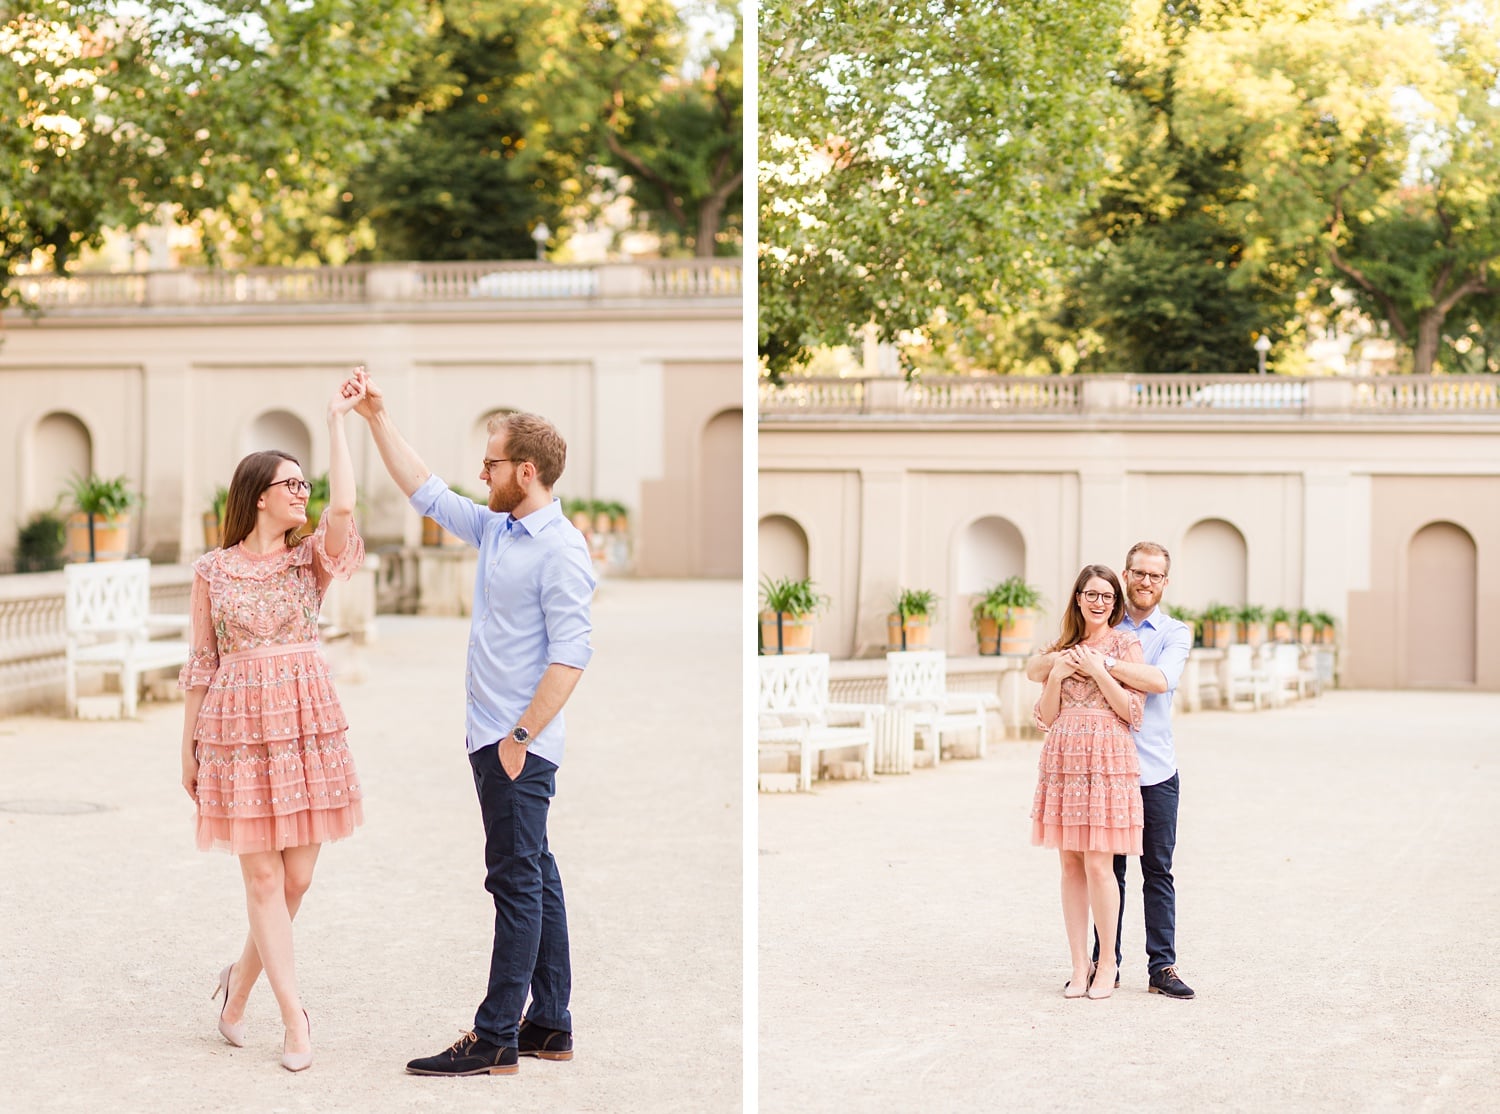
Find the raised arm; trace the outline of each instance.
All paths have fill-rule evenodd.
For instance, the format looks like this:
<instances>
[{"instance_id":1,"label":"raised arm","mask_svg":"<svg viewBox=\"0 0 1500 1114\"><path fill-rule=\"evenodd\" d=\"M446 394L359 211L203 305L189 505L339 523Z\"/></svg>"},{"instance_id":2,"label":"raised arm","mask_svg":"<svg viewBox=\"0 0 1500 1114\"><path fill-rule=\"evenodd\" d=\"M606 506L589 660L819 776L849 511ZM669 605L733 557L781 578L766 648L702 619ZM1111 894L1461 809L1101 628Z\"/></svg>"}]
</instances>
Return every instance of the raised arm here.
<instances>
[{"instance_id":1,"label":"raised arm","mask_svg":"<svg viewBox=\"0 0 1500 1114\"><path fill-rule=\"evenodd\" d=\"M385 404L382 393L362 366L344 384L344 392L355 391L358 395L354 408L367 421L379 453L390 476L409 499L432 473L394 425Z\"/></svg>"},{"instance_id":2,"label":"raised arm","mask_svg":"<svg viewBox=\"0 0 1500 1114\"><path fill-rule=\"evenodd\" d=\"M327 414L330 441L329 502L323 512L323 520L327 522L324 545L329 558L336 558L342 554L348 542L356 503L356 494L353 464L345 429L345 417L363 397L362 384L351 394L347 379L330 401Z\"/></svg>"}]
</instances>

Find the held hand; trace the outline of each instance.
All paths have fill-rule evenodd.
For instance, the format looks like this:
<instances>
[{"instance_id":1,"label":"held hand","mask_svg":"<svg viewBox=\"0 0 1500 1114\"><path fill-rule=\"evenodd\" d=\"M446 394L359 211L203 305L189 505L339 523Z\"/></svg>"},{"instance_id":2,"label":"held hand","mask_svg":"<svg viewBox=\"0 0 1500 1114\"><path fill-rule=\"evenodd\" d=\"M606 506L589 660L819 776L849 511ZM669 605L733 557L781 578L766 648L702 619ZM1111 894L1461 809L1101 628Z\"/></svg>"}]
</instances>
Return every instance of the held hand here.
<instances>
[{"instance_id":1,"label":"held hand","mask_svg":"<svg viewBox=\"0 0 1500 1114\"><path fill-rule=\"evenodd\" d=\"M369 421L384 409L384 402L383 393L369 376L362 364L356 371L363 394L355 408L356 412Z\"/></svg>"},{"instance_id":2,"label":"held hand","mask_svg":"<svg viewBox=\"0 0 1500 1114\"><path fill-rule=\"evenodd\" d=\"M1079 671L1077 664L1071 657L1071 651L1055 654L1050 673L1060 681L1076 675Z\"/></svg>"},{"instance_id":3,"label":"held hand","mask_svg":"<svg viewBox=\"0 0 1500 1114\"><path fill-rule=\"evenodd\" d=\"M197 785L199 764L195 757L183 759L182 768L182 784L189 797L197 804Z\"/></svg>"},{"instance_id":4,"label":"held hand","mask_svg":"<svg viewBox=\"0 0 1500 1114\"><path fill-rule=\"evenodd\" d=\"M499 743L499 758L501 766L507 777L513 781L519 777L524 767L527 753L527 747L515 741L508 736Z\"/></svg>"},{"instance_id":5,"label":"held hand","mask_svg":"<svg viewBox=\"0 0 1500 1114\"><path fill-rule=\"evenodd\" d=\"M1105 672L1102 654L1080 643L1069 651L1080 674L1084 674L1096 680L1101 680Z\"/></svg>"},{"instance_id":6,"label":"held hand","mask_svg":"<svg viewBox=\"0 0 1500 1114\"><path fill-rule=\"evenodd\" d=\"M341 417L354 409L363 400L365 393L364 381L362 377L363 369L359 368L341 383L329 404L329 418Z\"/></svg>"}]
</instances>

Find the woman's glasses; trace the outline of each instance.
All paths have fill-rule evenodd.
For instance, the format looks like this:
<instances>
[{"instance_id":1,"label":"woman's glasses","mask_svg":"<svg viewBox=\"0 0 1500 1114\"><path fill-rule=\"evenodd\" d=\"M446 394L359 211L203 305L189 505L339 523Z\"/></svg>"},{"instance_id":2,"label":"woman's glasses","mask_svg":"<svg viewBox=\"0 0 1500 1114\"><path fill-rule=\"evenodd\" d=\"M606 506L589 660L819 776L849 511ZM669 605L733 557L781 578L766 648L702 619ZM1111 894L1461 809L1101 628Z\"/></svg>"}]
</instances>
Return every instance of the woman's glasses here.
<instances>
[{"instance_id":1,"label":"woman's glasses","mask_svg":"<svg viewBox=\"0 0 1500 1114\"><path fill-rule=\"evenodd\" d=\"M285 486L291 495L305 494L311 492L311 483L303 479L293 477L267 485L267 491L270 487Z\"/></svg>"},{"instance_id":2,"label":"woman's glasses","mask_svg":"<svg viewBox=\"0 0 1500 1114\"><path fill-rule=\"evenodd\" d=\"M1079 593L1080 597L1086 602L1092 604L1104 603L1108 604L1112 604L1116 598L1114 593L1110 592L1103 592L1092 590L1087 590Z\"/></svg>"}]
</instances>

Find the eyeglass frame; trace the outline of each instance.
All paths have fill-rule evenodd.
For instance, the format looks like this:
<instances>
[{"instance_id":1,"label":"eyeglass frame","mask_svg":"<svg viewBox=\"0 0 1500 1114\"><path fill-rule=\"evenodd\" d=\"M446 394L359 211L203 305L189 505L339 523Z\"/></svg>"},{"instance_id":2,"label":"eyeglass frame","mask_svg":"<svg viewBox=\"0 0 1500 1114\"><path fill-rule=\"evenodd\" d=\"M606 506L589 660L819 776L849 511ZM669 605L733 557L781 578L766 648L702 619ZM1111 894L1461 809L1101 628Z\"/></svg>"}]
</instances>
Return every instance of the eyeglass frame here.
<instances>
[{"instance_id":1,"label":"eyeglass frame","mask_svg":"<svg viewBox=\"0 0 1500 1114\"><path fill-rule=\"evenodd\" d=\"M1169 573L1153 573L1133 568L1128 568L1125 575L1138 583L1144 583L1152 587L1166 583L1169 577Z\"/></svg>"},{"instance_id":2,"label":"eyeglass frame","mask_svg":"<svg viewBox=\"0 0 1500 1114\"><path fill-rule=\"evenodd\" d=\"M1113 604L1119 597L1112 592L1106 593L1095 590L1081 590L1076 594L1085 600L1084 601L1092 604L1101 603L1106 603ZM1090 596L1096 597L1090 600Z\"/></svg>"},{"instance_id":3,"label":"eyeglass frame","mask_svg":"<svg viewBox=\"0 0 1500 1114\"><path fill-rule=\"evenodd\" d=\"M516 458L484 458L482 461L482 471L488 472L492 470L492 466L501 463L524 463L524 460Z\"/></svg>"},{"instance_id":4,"label":"eyeglass frame","mask_svg":"<svg viewBox=\"0 0 1500 1114\"><path fill-rule=\"evenodd\" d=\"M289 495L306 494L310 493L313 485L305 479L293 477L288 478L268 484L266 490L276 486L286 486Z\"/></svg>"}]
</instances>

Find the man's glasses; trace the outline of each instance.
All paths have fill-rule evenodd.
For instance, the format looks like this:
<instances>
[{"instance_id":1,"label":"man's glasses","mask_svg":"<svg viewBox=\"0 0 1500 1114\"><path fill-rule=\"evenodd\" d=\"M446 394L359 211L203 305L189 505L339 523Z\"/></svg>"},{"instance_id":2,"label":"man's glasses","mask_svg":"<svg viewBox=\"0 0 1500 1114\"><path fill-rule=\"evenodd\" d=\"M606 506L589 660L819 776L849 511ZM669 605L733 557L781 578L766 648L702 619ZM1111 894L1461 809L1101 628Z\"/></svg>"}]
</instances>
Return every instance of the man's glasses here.
<instances>
[{"instance_id":1,"label":"man's glasses","mask_svg":"<svg viewBox=\"0 0 1500 1114\"><path fill-rule=\"evenodd\" d=\"M307 494L311 491L312 484L304 479L296 478L290 478L267 485L267 491L270 487L285 486L291 495Z\"/></svg>"},{"instance_id":2,"label":"man's glasses","mask_svg":"<svg viewBox=\"0 0 1500 1114\"><path fill-rule=\"evenodd\" d=\"M1151 573L1136 569L1127 569L1127 576L1139 583L1143 583L1154 586L1164 583L1167 579L1167 573Z\"/></svg>"},{"instance_id":3,"label":"man's glasses","mask_svg":"<svg viewBox=\"0 0 1500 1114\"><path fill-rule=\"evenodd\" d=\"M494 465L507 462L516 462L511 458L499 458L493 459L485 458L482 462L482 470L488 472L492 470Z\"/></svg>"},{"instance_id":4,"label":"man's glasses","mask_svg":"<svg viewBox=\"0 0 1500 1114\"><path fill-rule=\"evenodd\" d=\"M1116 598L1114 593L1110 592L1103 592L1092 590L1087 590L1079 593L1082 599L1091 604L1096 604L1101 603L1112 604Z\"/></svg>"}]
</instances>

